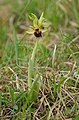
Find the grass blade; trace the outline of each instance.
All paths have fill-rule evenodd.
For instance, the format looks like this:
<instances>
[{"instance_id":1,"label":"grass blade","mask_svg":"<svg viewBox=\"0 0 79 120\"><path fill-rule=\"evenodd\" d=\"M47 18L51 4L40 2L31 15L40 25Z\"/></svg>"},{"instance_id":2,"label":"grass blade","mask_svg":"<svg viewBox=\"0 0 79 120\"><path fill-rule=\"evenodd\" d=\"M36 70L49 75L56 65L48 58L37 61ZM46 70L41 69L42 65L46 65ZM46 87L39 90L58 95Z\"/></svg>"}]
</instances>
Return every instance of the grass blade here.
<instances>
[{"instance_id":1,"label":"grass blade","mask_svg":"<svg viewBox=\"0 0 79 120\"><path fill-rule=\"evenodd\" d=\"M18 40L15 29L13 26L13 30L14 40L14 45L16 58L16 64L19 64L19 60L18 59L19 55L18 50Z\"/></svg>"}]
</instances>

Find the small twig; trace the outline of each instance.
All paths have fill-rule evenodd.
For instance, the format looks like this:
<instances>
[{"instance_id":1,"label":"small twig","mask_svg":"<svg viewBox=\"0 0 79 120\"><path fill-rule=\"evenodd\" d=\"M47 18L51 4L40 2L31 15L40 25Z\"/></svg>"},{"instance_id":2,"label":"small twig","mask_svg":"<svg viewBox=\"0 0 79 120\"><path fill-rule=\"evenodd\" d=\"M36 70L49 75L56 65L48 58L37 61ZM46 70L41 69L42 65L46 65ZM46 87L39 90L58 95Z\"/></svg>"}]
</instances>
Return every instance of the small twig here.
<instances>
[{"instance_id":1,"label":"small twig","mask_svg":"<svg viewBox=\"0 0 79 120\"><path fill-rule=\"evenodd\" d=\"M78 39L79 39L79 35L73 39L72 40L72 41L68 43L68 45L72 44L74 42Z\"/></svg>"},{"instance_id":2,"label":"small twig","mask_svg":"<svg viewBox=\"0 0 79 120\"><path fill-rule=\"evenodd\" d=\"M40 104L34 115L33 120L35 118L37 113L41 107L44 100L44 97L42 97L40 101L42 102Z\"/></svg>"},{"instance_id":3,"label":"small twig","mask_svg":"<svg viewBox=\"0 0 79 120\"><path fill-rule=\"evenodd\" d=\"M55 59L56 48L56 44L55 44L53 53L52 62L52 67L53 67Z\"/></svg>"}]
</instances>

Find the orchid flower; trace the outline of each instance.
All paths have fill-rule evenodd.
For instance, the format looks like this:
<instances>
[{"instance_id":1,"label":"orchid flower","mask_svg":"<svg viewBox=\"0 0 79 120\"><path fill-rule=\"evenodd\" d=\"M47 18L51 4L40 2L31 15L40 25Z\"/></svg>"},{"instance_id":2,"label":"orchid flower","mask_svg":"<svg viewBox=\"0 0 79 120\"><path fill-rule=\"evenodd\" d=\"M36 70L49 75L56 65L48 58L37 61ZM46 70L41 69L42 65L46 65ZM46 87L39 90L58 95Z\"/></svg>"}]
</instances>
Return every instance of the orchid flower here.
<instances>
[{"instance_id":1,"label":"orchid flower","mask_svg":"<svg viewBox=\"0 0 79 120\"><path fill-rule=\"evenodd\" d=\"M28 17L33 21L33 25L29 27L31 28L27 31L25 31L29 34L34 34L36 38L37 37L42 37L42 34L48 30L49 24L45 18L43 16L43 12L38 20L37 16L32 13L31 12L31 16Z\"/></svg>"}]
</instances>

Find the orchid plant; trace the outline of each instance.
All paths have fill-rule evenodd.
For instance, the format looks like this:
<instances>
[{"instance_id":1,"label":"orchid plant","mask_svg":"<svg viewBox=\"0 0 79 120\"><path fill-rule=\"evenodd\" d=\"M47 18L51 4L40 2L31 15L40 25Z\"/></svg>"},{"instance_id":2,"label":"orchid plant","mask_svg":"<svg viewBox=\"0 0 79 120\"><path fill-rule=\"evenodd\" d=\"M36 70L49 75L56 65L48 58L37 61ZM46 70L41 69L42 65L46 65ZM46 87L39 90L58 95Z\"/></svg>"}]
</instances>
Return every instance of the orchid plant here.
<instances>
[{"instance_id":1,"label":"orchid plant","mask_svg":"<svg viewBox=\"0 0 79 120\"><path fill-rule=\"evenodd\" d=\"M45 18L43 16L43 12L38 20L37 16L32 13L31 12L31 16L28 17L33 21L33 26L28 27L31 28L27 31L26 32L26 33L31 34L33 34L34 35L36 40L34 49L33 50L31 57L29 60L28 67L28 98L27 99L24 107L22 116L24 116L25 110L27 106L27 104L29 104L30 102L30 104L36 100L39 90L40 83L39 85L40 81L39 83L39 76L36 72L34 68L35 68L35 57L37 50L40 37L42 37L44 32L46 32L48 29L49 24Z\"/></svg>"},{"instance_id":2,"label":"orchid plant","mask_svg":"<svg viewBox=\"0 0 79 120\"><path fill-rule=\"evenodd\" d=\"M33 82L32 83L33 79L35 79L34 76L34 67L35 55L37 51L38 45L38 44L40 37L42 37L44 32L46 32L48 30L49 24L45 18L43 16L43 12L38 20L37 16L32 13L31 12L31 16L28 17L33 21L33 25L31 26L30 27L29 31L25 31L29 34L34 34L35 38L36 36L36 41L35 46L32 53L31 59L29 60L28 69L28 86L29 90L32 88Z\"/></svg>"}]
</instances>

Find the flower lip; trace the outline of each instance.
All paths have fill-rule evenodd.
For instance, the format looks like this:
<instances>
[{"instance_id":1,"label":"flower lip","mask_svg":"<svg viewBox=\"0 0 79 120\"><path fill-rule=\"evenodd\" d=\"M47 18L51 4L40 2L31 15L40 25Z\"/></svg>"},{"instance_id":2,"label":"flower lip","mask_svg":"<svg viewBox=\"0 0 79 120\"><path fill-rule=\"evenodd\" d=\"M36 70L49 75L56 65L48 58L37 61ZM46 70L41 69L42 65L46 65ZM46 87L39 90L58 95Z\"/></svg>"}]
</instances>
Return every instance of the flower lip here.
<instances>
[{"instance_id":1,"label":"flower lip","mask_svg":"<svg viewBox=\"0 0 79 120\"><path fill-rule=\"evenodd\" d=\"M38 30L40 29L36 29L34 33L35 36L38 37L42 37L42 32L40 31Z\"/></svg>"}]
</instances>

